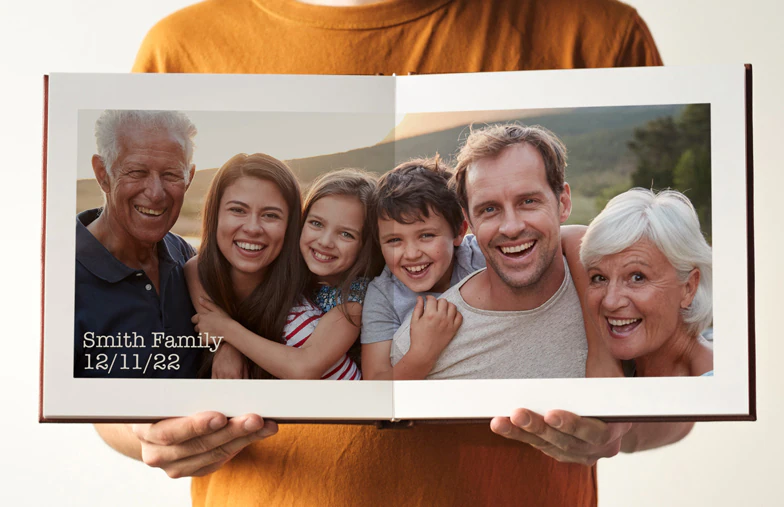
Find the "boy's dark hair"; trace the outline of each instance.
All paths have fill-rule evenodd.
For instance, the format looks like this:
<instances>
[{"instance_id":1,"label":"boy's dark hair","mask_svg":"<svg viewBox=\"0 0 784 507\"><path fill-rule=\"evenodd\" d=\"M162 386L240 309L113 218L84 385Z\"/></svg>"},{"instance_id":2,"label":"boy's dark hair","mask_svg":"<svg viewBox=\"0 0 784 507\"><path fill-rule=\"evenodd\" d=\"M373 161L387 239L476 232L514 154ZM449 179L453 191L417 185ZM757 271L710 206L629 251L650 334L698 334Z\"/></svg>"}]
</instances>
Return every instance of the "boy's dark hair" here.
<instances>
[{"instance_id":1,"label":"boy's dark hair","mask_svg":"<svg viewBox=\"0 0 784 507\"><path fill-rule=\"evenodd\" d=\"M423 218L429 218L431 211L444 218L449 224L455 237L459 236L463 221L463 216L456 192L449 183L453 175L452 168L437 155L433 157L414 159L399 165L381 177L375 190L369 211L373 219L369 222L375 226L374 236L378 242L377 220L382 219L391 219L400 223L410 224Z\"/></svg>"}]
</instances>

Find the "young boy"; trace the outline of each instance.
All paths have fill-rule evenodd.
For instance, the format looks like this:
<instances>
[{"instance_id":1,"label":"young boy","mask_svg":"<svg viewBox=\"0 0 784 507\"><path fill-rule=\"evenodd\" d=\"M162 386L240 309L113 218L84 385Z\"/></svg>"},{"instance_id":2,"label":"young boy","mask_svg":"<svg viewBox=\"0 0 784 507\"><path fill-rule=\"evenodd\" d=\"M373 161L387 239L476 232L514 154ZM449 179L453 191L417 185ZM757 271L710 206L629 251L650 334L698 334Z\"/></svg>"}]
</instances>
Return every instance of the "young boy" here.
<instances>
[{"instance_id":1,"label":"young boy","mask_svg":"<svg viewBox=\"0 0 784 507\"><path fill-rule=\"evenodd\" d=\"M386 265L382 273L369 284L363 307L361 340L363 377L368 380L393 379L423 379L429 373L440 353L454 336L462 322L462 317L453 304L444 300L436 300L437 296L473 272L485 267L485 260L473 236L466 234L467 227L456 194L449 184L453 171L437 156L429 159L418 159L403 163L381 177L369 210L371 222L378 224L374 236L379 242ZM393 368L389 362L392 336L411 313L411 349Z\"/></svg>"}]
</instances>

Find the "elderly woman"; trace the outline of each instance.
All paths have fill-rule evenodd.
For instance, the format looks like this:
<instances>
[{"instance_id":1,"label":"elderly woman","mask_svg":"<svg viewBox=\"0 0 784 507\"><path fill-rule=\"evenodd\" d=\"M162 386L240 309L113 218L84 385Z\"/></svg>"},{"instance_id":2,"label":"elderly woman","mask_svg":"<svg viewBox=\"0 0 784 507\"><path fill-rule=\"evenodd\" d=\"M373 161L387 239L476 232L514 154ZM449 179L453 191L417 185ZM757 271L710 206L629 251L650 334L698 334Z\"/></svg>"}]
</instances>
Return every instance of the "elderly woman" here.
<instances>
[{"instance_id":1,"label":"elderly woman","mask_svg":"<svg viewBox=\"0 0 784 507\"><path fill-rule=\"evenodd\" d=\"M592 222L583 238L580 255L590 280L586 296L588 311L613 356L622 360L634 360L636 376L696 376L713 374L713 354L711 345L701 337L701 333L712 321L712 250L703 237L695 210L689 200L681 193L670 190L659 192L636 188L614 197Z\"/></svg>"}]
</instances>

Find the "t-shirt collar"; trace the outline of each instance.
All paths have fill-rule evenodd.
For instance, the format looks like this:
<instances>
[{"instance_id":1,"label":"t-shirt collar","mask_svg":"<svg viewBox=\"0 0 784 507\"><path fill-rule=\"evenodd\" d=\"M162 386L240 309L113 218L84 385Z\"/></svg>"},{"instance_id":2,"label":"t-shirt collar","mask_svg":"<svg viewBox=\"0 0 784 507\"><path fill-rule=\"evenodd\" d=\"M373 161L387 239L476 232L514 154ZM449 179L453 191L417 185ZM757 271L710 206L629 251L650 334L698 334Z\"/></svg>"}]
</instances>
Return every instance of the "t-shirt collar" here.
<instances>
[{"instance_id":1,"label":"t-shirt collar","mask_svg":"<svg viewBox=\"0 0 784 507\"><path fill-rule=\"evenodd\" d=\"M337 7L307 4L293 0L253 0L258 7L273 16L299 23L326 29L338 29L349 30L382 28L405 23L426 16L454 0L398 0L351 7Z\"/></svg>"}]
</instances>

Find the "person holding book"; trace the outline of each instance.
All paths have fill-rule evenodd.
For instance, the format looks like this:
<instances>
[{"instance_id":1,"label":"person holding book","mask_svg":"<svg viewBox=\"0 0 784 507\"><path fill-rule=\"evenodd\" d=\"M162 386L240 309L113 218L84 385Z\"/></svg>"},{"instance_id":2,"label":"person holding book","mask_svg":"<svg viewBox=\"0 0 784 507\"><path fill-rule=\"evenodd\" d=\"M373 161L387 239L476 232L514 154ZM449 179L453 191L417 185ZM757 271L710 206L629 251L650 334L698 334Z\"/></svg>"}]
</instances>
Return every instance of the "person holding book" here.
<instances>
[{"instance_id":1,"label":"person holding book","mask_svg":"<svg viewBox=\"0 0 784 507\"><path fill-rule=\"evenodd\" d=\"M199 348L174 349L164 342L154 348L155 335L195 336L190 319L193 310L186 292L183 265L195 252L184 239L170 232L178 217L195 169L192 163L193 144L196 128L184 113L172 111L107 110L102 112L95 125L97 152L91 159L96 180L104 195L104 206L78 213L76 222L75 319L74 377L125 377L196 378L202 356ZM164 368L150 368L149 372L136 365L146 364L151 357Z\"/></svg>"},{"instance_id":2,"label":"person holding book","mask_svg":"<svg viewBox=\"0 0 784 507\"><path fill-rule=\"evenodd\" d=\"M656 193L648 189L636 188L615 196L591 223L585 235L580 254L590 279L586 298L589 314L611 353L618 359L634 362L634 376L696 376L713 374L713 348L700 334L712 323L712 252L701 231L697 214L688 198L679 192L671 190Z\"/></svg>"},{"instance_id":3,"label":"person holding book","mask_svg":"<svg viewBox=\"0 0 784 507\"><path fill-rule=\"evenodd\" d=\"M373 250L365 209L375 186L375 179L362 171L346 169L324 174L312 184L305 201L303 228L290 220L284 232L290 242L298 234L296 254L290 244L274 250L273 233L283 223L280 215L291 210L298 216L299 198L289 197L292 206L283 206L283 196L299 188L291 171L281 162L264 155L238 155L225 164L215 176L205 203L202 247L199 256L186 264L186 276L199 313L194 318L199 330L222 336L227 343L213 363L213 376L220 378L259 378L359 380L361 375L358 365L347 353L359 335L362 302L368 277L374 273ZM281 305L289 301L288 307L276 305L282 283L294 290L302 289L292 302L284 291ZM266 188L254 189L248 178L255 178ZM243 368L243 355L252 361L250 368ZM276 192L266 181L277 183L280 191ZM264 339L268 336L281 336L280 341ZM248 261L258 257L260 263L248 265ZM244 280L250 276L255 276L249 286ZM229 266L229 274L222 271L223 266ZM253 219L260 212L264 212L258 220Z\"/></svg>"},{"instance_id":4,"label":"person holding book","mask_svg":"<svg viewBox=\"0 0 784 507\"><path fill-rule=\"evenodd\" d=\"M634 9L614 0L569 1L509 0L306 0L266 0L229 2L210 0L185 9L159 22L143 41L133 71L150 72L392 74L661 65L661 59L645 23ZM486 424L420 425L405 431L382 431L360 426L289 426L271 439L277 428L253 414L229 419L213 411L165 421L150 425L98 425L101 436L115 449L176 476L215 474L192 481L194 505L256 504L289 505L293 503L379 505L415 500L424 505L496 504L511 505L521 501L540 506L596 506L596 469L573 463L608 454L601 444L586 444L558 457L560 464L528 446L490 434ZM614 442L629 428L587 419L563 431L584 436L587 427L593 439ZM528 434L509 430L510 421L495 421L492 428L510 439L524 441ZM646 443L648 448L673 440L669 425L663 425ZM557 444L540 439L536 443L543 451ZM299 459L277 459L295 452ZM245 448L238 460L229 459ZM304 474L302 462L310 464Z\"/></svg>"}]
</instances>

